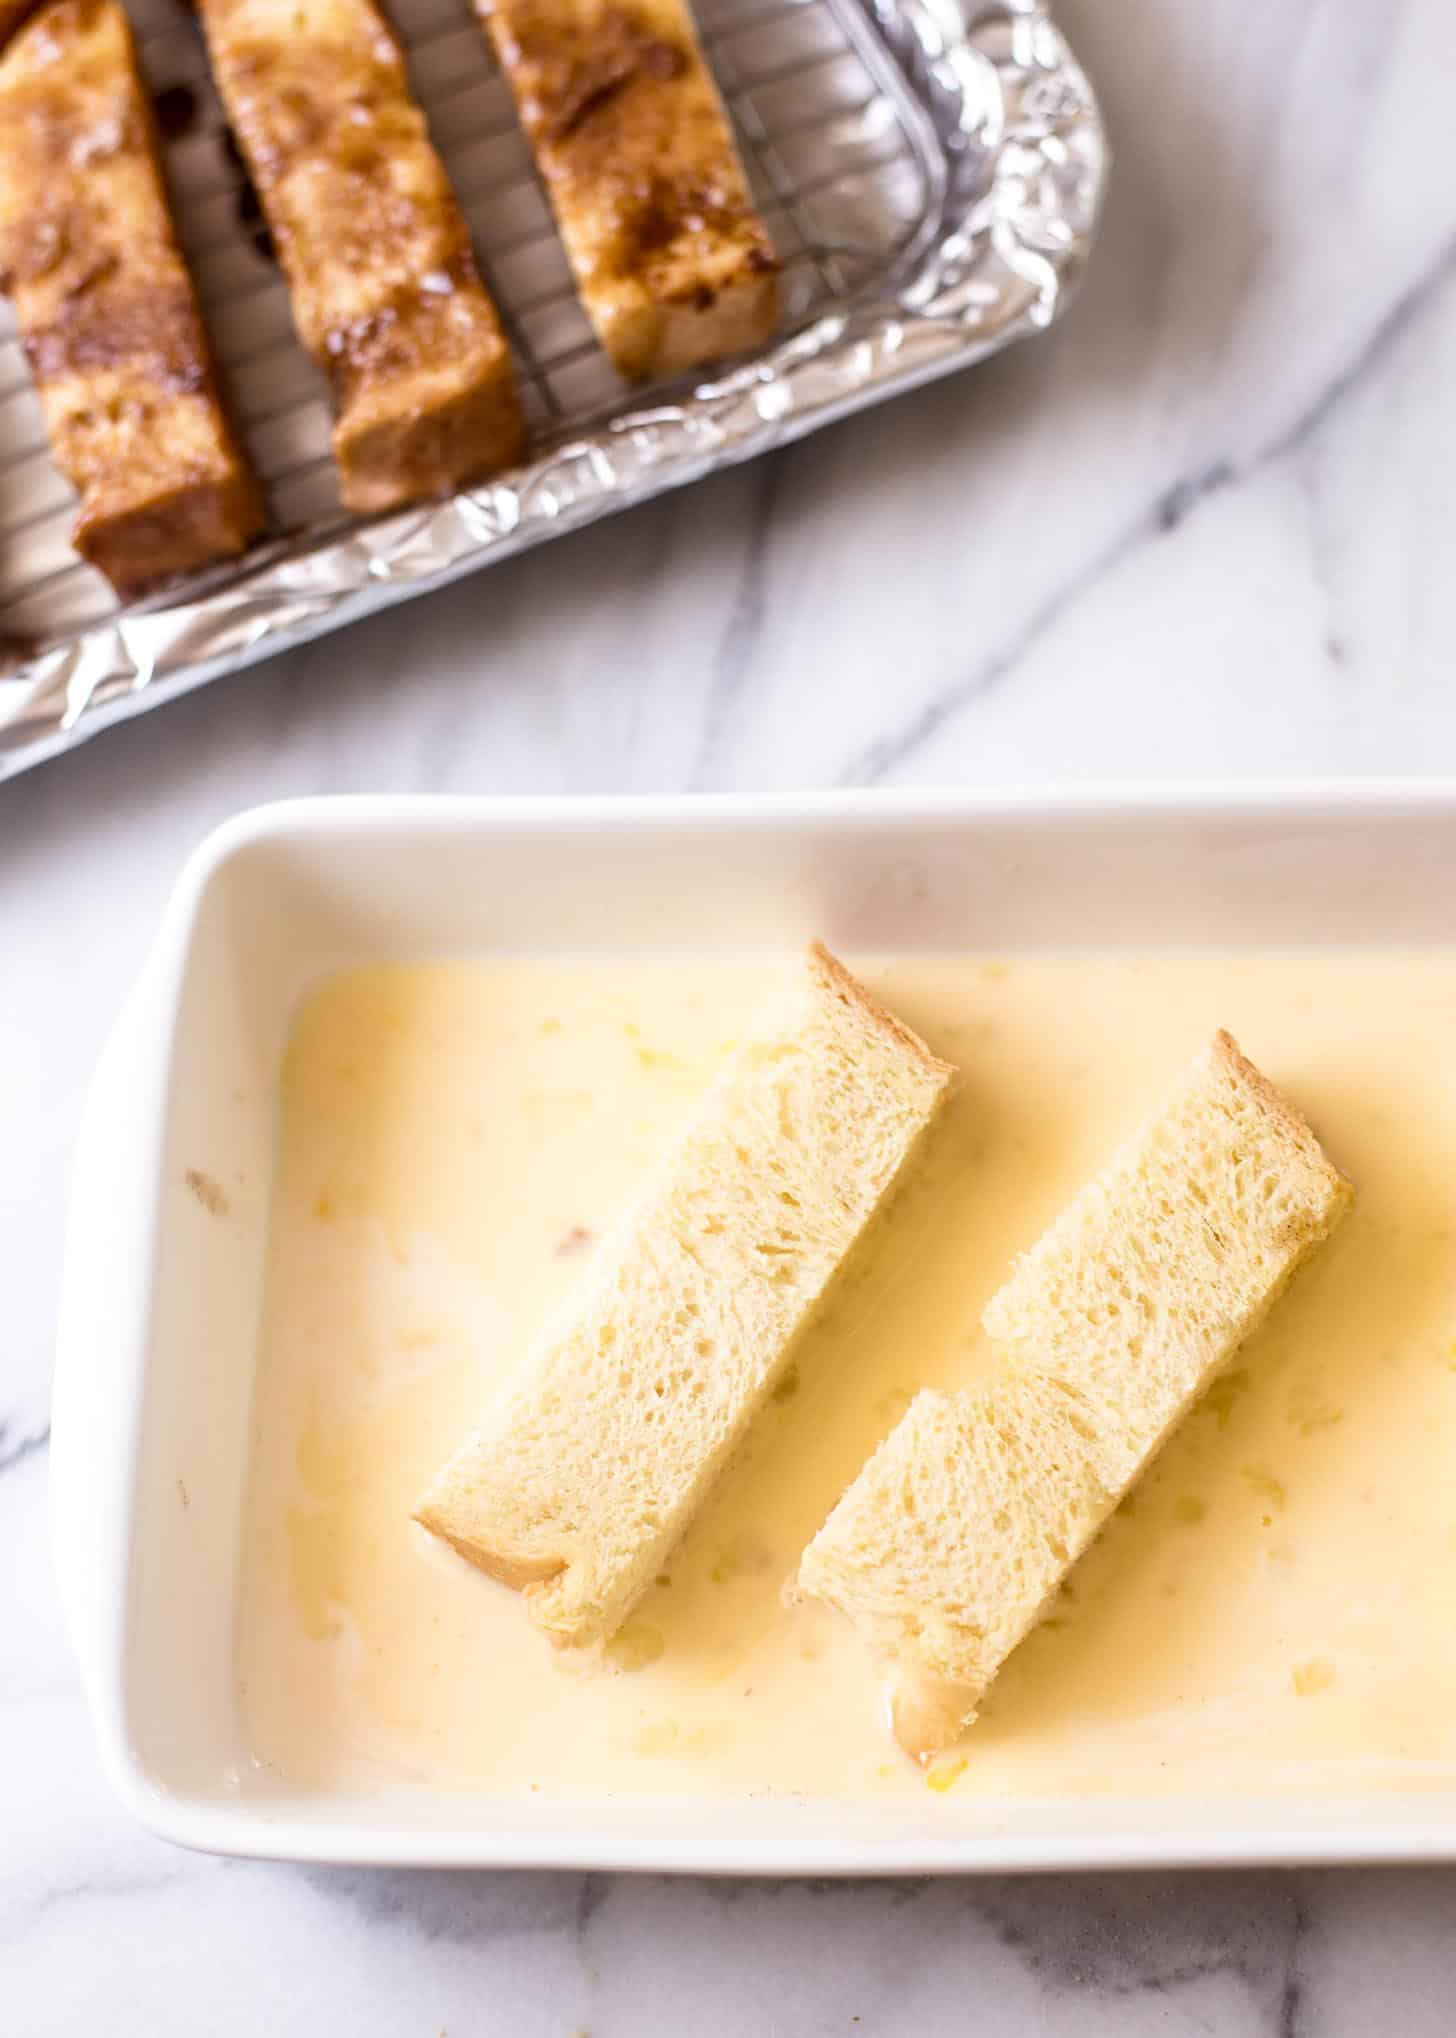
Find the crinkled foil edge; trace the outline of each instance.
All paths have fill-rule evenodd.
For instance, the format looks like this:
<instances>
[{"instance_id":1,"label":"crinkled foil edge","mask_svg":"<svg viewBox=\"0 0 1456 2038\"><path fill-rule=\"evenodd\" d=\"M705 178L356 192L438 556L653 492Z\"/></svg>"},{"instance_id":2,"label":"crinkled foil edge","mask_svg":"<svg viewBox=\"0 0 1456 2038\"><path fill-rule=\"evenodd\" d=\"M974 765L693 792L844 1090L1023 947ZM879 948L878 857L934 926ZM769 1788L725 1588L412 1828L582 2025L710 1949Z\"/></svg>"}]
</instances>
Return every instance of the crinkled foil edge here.
<instances>
[{"instance_id":1,"label":"crinkled foil edge","mask_svg":"<svg viewBox=\"0 0 1456 2038\"><path fill-rule=\"evenodd\" d=\"M264 554L222 585L169 605L125 612L0 672L0 780L63 750L113 722L227 672L726 465L782 444L838 417L970 363L1052 323L1068 305L1089 256L1107 170L1107 142L1092 89L1041 0L978 6L971 0L863 0L871 24L935 132L938 184L927 222L870 300L825 313L757 357L679 400L626 409L592 432L571 437L511 476L424 508Z\"/></svg>"}]
</instances>

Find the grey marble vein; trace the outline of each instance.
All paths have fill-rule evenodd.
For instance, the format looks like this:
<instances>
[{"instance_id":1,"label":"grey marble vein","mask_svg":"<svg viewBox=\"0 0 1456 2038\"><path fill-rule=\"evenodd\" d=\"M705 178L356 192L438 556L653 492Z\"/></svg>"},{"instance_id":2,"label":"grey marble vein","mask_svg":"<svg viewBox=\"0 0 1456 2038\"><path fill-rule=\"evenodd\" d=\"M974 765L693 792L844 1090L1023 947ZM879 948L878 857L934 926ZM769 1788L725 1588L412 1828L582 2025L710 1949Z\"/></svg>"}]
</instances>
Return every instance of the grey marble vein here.
<instances>
[{"instance_id":1,"label":"grey marble vein","mask_svg":"<svg viewBox=\"0 0 1456 2038\"><path fill-rule=\"evenodd\" d=\"M49 1423L36 1430L16 1432L13 1425L0 1420L0 1476L47 1449L50 1437Z\"/></svg>"},{"instance_id":2,"label":"grey marble vein","mask_svg":"<svg viewBox=\"0 0 1456 2038\"><path fill-rule=\"evenodd\" d=\"M701 787L716 756L761 639L767 608L766 580L774 533L774 514L794 448L788 446L756 463L752 471L748 537L733 605L710 665L709 687L702 720L702 732L691 780L694 788Z\"/></svg>"},{"instance_id":3,"label":"grey marble vein","mask_svg":"<svg viewBox=\"0 0 1456 2038\"><path fill-rule=\"evenodd\" d=\"M364 1867L294 1870L328 1907L346 1906L358 1912L372 1928L389 1928L426 1941L453 1940L473 1944L490 1938L584 1930L604 1896L605 1879L581 1874L478 1874L428 1870L404 1871Z\"/></svg>"},{"instance_id":4,"label":"grey marble vein","mask_svg":"<svg viewBox=\"0 0 1456 2038\"><path fill-rule=\"evenodd\" d=\"M1301 1964L1304 1942L1309 1922L1305 1904L1297 1892L1291 1905L1290 1927L1284 1979L1278 2007L1278 2038L1300 2038L1303 2002Z\"/></svg>"},{"instance_id":5,"label":"grey marble vein","mask_svg":"<svg viewBox=\"0 0 1456 2038\"><path fill-rule=\"evenodd\" d=\"M183 1883L187 1872L178 1864L166 1863L149 1868L70 1878L39 1890L27 1901L25 1896L12 1908L8 1900L0 1902L0 1942L18 1925L25 1930L33 1929L55 1913L85 1911L104 1904L122 1904L174 1889Z\"/></svg>"},{"instance_id":6,"label":"grey marble vein","mask_svg":"<svg viewBox=\"0 0 1456 2038\"><path fill-rule=\"evenodd\" d=\"M46 1417L70 1159L88 1072L143 959L179 864L207 829L254 801L320 790L739 791L927 777L995 790L1043 778L1217 776L1250 770L1428 772L1456 765L1456 507L1456 311L1448 145L1456 13L1444 0L1280 0L1262 9L1213 9L1190 0L1063 0L1112 118L1118 162L1102 245L1081 301L1056 333L895 406L181 702L9 785L0 801L0 1372L0 2032L7 2038L316 2038L903 2038L1450 2038L1456 2024L1456 1872L1441 1868L817 1883L564 1874L458 1875L220 1863L169 1849L134 1826L109 1794L50 1573Z\"/></svg>"},{"instance_id":7,"label":"grey marble vein","mask_svg":"<svg viewBox=\"0 0 1456 2038\"><path fill-rule=\"evenodd\" d=\"M1045 594L1016 634L981 661L974 672L927 703L913 718L851 759L838 776L844 786L868 786L881 782L976 701L1007 681L1028 653L1100 583L1148 543L1177 531L1198 506L1229 489L1240 487L1270 467L1306 449L1357 390L1382 367L1411 327L1439 301L1456 265L1456 236L1452 236L1382 311L1354 355L1311 396L1291 421L1242 459L1221 458L1165 486L1071 577Z\"/></svg>"},{"instance_id":8,"label":"grey marble vein","mask_svg":"<svg viewBox=\"0 0 1456 2038\"><path fill-rule=\"evenodd\" d=\"M1089 1988L1113 1996L1142 1992L1173 1993L1206 1976L1233 1975L1251 1995L1273 2009L1283 2004L1302 1916L1297 1876L1251 1875L1236 1881L1220 1876L1190 1875L1173 1878L1140 1875L1117 1878L1032 1880L998 1885L979 1905L995 1929L1047 1986L1063 1991Z\"/></svg>"}]
</instances>

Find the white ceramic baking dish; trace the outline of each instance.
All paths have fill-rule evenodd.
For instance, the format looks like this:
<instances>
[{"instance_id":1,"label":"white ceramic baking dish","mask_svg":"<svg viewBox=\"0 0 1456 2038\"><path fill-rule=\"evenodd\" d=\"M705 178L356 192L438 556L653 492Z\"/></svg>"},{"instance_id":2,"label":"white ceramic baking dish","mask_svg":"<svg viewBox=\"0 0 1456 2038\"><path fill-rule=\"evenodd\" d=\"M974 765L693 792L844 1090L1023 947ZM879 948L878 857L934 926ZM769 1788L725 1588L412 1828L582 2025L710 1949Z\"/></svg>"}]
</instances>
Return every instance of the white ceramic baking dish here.
<instances>
[{"instance_id":1,"label":"white ceramic baking dish","mask_svg":"<svg viewBox=\"0 0 1456 2038\"><path fill-rule=\"evenodd\" d=\"M77 1155L55 1393L52 1491L56 1564L108 1771L128 1805L160 1834L207 1849L309 1859L812 1874L1456 1856L1456 1796L1047 1802L990 1807L978 1827L949 1832L932 1807L891 1810L821 1801L516 1803L422 1789L369 1800L290 1793L252 1767L239 1730L233 1682L234 1593L280 1052L298 994L323 973L365 959L461 953L683 954L794 943L815 932L846 951L1263 948L1456 944L1456 783L1114 791L981 797L848 795L799 799L496 802L382 798L285 804L243 816L205 842L181 875L154 949L98 1068ZM227 1221L202 1206L223 1194Z\"/></svg>"}]
</instances>

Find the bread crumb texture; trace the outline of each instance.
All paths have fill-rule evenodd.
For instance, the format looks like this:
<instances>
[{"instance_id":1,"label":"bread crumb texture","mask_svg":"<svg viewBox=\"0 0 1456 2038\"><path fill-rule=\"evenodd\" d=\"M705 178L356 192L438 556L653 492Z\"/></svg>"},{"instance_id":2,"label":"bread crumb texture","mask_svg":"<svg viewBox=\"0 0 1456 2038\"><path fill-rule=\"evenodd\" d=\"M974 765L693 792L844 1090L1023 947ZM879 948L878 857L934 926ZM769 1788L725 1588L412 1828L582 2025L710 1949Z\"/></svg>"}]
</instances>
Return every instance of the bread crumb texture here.
<instances>
[{"instance_id":1,"label":"bread crumb texture","mask_svg":"<svg viewBox=\"0 0 1456 2038\"><path fill-rule=\"evenodd\" d=\"M759 1406L779 1386L792 1393L792 1343L936 1110L952 1072L874 1002L832 956L816 944L787 1003L740 1049L615 1235L600 1247L567 1313L547 1332L498 1410L447 1464L417 1509L417 1519L483 1569L524 1592L532 1618L558 1645L589 1646L614 1634L650 1584Z\"/></svg>"},{"instance_id":2,"label":"bread crumb texture","mask_svg":"<svg viewBox=\"0 0 1456 2038\"><path fill-rule=\"evenodd\" d=\"M1303 1122L1222 1032L1185 1073L1164 1105L1060 1215L987 1306L983 1325L1002 1348L1001 1372L981 1390L922 1393L863 1469L803 1555L798 1586L847 1613L891 1675L891 1717L900 1743L922 1761L954 1742L969 1723L1004 1659L1048 1609L1062 1580L1175 1425L1214 1381L1213 1407L1221 1423L1249 1380L1243 1369L1213 1380L1349 1204L1354 1193ZM1246 1482L1270 1510L1283 1504L1278 1482L1254 1466ZM1201 1518L1198 1505L1178 1509L1185 1523Z\"/></svg>"}]
</instances>

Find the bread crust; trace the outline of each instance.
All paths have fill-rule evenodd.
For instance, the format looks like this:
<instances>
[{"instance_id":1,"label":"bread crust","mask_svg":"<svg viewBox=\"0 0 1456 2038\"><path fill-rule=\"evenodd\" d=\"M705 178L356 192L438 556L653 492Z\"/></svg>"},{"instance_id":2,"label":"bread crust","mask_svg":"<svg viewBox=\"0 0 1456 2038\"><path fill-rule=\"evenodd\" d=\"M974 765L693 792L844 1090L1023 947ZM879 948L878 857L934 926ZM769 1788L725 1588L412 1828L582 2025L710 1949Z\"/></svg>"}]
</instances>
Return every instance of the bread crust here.
<instances>
[{"instance_id":1,"label":"bread crust","mask_svg":"<svg viewBox=\"0 0 1456 2038\"><path fill-rule=\"evenodd\" d=\"M867 1030L880 1032L892 1040L928 1074L949 1083L957 1075L954 1067L933 1054L924 1041L877 1000L819 940L808 945L807 958L811 972L817 980L858 1014Z\"/></svg>"},{"instance_id":2,"label":"bread crust","mask_svg":"<svg viewBox=\"0 0 1456 2038\"><path fill-rule=\"evenodd\" d=\"M1355 1192L1300 1116L1222 1030L1186 1074L1174 1095L1052 1225L985 1309L985 1328L1003 1343L999 1373L979 1391L922 1393L865 1465L804 1553L793 1590L834 1604L858 1626L885 1672L892 1732L905 1750L924 1763L961 1735L1006 1656L1042 1617L1062 1579L1169 1434L1348 1207ZM1170 1207L1165 1126L1189 1137L1183 1167L1195 1193ZM1282 1156L1286 1193L1278 1211L1257 1195L1276 1155ZM1211 1184L1229 1183L1227 1222L1205 1208ZM1234 1084L1242 1109L1233 1132L1223 1120L1225 1082ZM1188 1324L1168 1334L1170 1287ZM1241 1187L1251 1148L1260 1158L1253 1188ZM1138 1212L1138 1187L1151 1181L1147 1211ZM1107 1294L1106 1264L1091 1253L1105 1253L1117 1275ZM1250 1114L1266 1123L1267 1145L1250 1128ZM1164 1325L1161 1339L1144 1342L1148 1325ZM1185 1289L1191 1258L1201 1285ZM999 1540L1016 1559L1003 1565Z\"/></svg>"},{"instance_id":3,"label":"bread crust","mask_svg":"<svg viewBox=\"0 0 1456 2038\"><path fill-rule=\"evenodd\" d=\"M0 0L0 52L40 4L42 0Z\"/></svg>"},{"instance_id":4,"label":"bread crust","mask_svg":"<svg viewBox=\"0 0 1456 2038\"><path fill-rule=\"evenodd\" d=\"M199 0L213 71L288 281L294 322L303 343L330 379L336 414L333 448L344 506L366 513L393 509L454 488L516 461L526 440L507 343L479 275L467 229L409 85L400 44L371 0Z\"/></svg>"},{"instance_id":5,"label":"bread crust","mask_svg":"<svg viewBox=\"0 0 1456 2038\"><path fill-rule=\"evenodd\" d=\"M796 1004L748 1041L706 1096L488 1422L449 1460L415 1510L415 1519L488 1574L522 1591L532 1620L559 1646L581 1647L605 1640L628 1616L779 1378L795 1341L944 1097L950 1072L818 944L807 953Z\"/></svg>"},{"instance_id":6,"label":"bread crust","mask_svg":"<svg viewBox=\"0 0 1456 2038\"><path fill-rule=\"evenodd\" d=\"M779 319L779 262L754 205L726 116L683 0L474 0L511 90L555 213L583 306L613 364L627 378L668 377L766 341Z\"/></svg>"},{"instance_id":7,"label":"bread crust","mask_svg":"<svg viewBox=\"0 0 1456 2038\"><path fill-rule=\"evenodd\" d=\"M1323 1177L1334 1194L1346 1205L1354 1200L1354 1185L1325 1153L1316 1134L1296 1108L1243 1053L1233 1036L1222 1028L1215 1034L1210 1050L1211 1057L1254 1097L1273 1123L1299 1151L1305 1164Z\"/></svg>"},{"instance_id":8,"label":"bread crust","mask_svg":"<svg viewBox=\"0 0 1456 2038\"><path fill-rule=\"evenodd\" d=\"M130 30L117 0L53 0L11 38L0 59L0 285L14 297L20 331L43 405L54 458L82 499L72 541L124 597L242 551L262 526L261 498L227 420L196 298L178 246Z\"/></svg>"}]
</instances>

